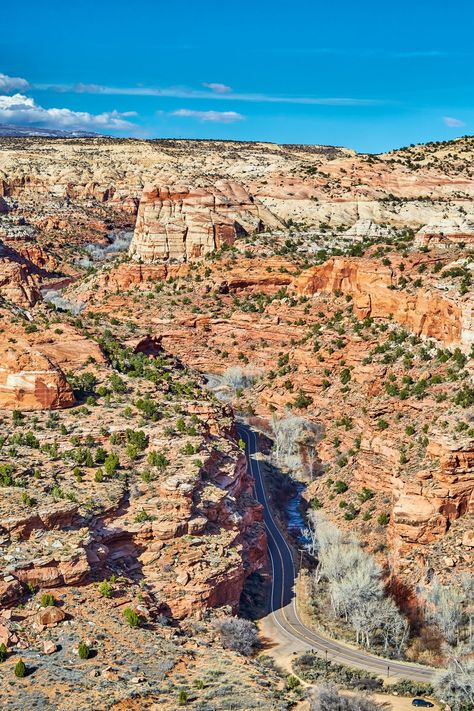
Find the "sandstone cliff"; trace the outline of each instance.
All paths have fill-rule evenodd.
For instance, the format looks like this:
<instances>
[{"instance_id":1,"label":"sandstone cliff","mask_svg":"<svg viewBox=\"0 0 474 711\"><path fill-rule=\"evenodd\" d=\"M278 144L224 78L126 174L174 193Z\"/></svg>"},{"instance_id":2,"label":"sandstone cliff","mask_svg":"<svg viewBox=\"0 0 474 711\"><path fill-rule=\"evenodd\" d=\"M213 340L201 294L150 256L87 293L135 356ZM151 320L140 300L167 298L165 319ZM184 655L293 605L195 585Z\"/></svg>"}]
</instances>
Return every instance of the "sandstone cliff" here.
<instances>
[{"instance_id":1,"label":"sandstone cliff","mask_svg":"<svg viewBox=\"0 0 474 711\"><path fill-rule=\"evenodd\" d=\"M148 262L164 260L179 261L186 261L191 258L200 257L225 245L231 246L238 235L261 230L265 227L275 227L280 225L279 221L244 189L241 185L226 181L217 181L215 185L204 188L193 188L177 186L157 187L146 185L139 206L135 231L129 253L133 258Z\"/></svg>"},{"instance_id":2,"label":"sandstone cliff","mask_svg":"<svg viewBox=\"0 0 474 711\"><path fill-rule=\"evenodd\" d=\"M360 318L392 318L415 334L434 339L445 345L459 346L468 352L474 342L474 301L470 294L462 297L441 293L437 289L421 290L411 293L397 287L397 277L391 268L375 261L335 258L323 264L305 271L294 281L294 288L299 294L313 295L320 291L346 294L353 298L354 314Z\"/></svg>"}]
</instances>

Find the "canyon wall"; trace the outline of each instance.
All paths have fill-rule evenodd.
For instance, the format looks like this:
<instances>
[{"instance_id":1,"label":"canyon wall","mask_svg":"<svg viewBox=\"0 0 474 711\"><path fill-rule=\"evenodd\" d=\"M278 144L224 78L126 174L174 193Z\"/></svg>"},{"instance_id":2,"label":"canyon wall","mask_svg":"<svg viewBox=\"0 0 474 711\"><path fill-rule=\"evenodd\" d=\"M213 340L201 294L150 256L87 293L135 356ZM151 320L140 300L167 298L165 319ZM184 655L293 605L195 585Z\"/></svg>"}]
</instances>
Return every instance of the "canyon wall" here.
<instances>
[{"instance_id":1,"label":"canyon wall","mask_svg":"<svg viewBox=\"0 0 474 711\"><path fill-rule=\"evenodd\" d=\"M304 271L294 282L294 288L298 294L313 295L319 292L340 293L351 296L353 300L354 314L360 318L391 318L414 334L434 339L447 346L458 346L468 352L474 343L474 300L470 293L463 296L440 292L434 288L427 290L418 289L411 293L407 290L398 286L394 271L378 261L341 258L332 258L323 264Z\"/></svg>"},{"instance_id":2,"label":"canyon wall","mask_svg":"<svg viewBox=\"0 0 474 711\"><path fill-rule=\"evenodd\" d=\"M217 181L214 186L203 188L182 187L178 185L161 187L150 185L145 186L138 210L136 226L129 253L133 258L146 262L165 260L180 261L200 257L225 245L231 246L238 235L258 231L266 227L282 226L277 219L254 199L241 185L227 181Z\"/></svg>"}]
</instances>

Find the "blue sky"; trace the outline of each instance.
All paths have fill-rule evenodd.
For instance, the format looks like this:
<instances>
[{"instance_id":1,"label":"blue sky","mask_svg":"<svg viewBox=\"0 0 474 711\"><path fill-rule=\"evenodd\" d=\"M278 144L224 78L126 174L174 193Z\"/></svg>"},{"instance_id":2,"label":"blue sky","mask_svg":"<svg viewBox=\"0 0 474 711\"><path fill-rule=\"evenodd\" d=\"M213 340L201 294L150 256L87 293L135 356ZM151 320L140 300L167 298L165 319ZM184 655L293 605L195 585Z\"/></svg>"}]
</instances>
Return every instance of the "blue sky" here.
<instances>
[{"instance_id":1,"label":"blue sky","mask_svg":"<svg viewBox=\"0 0 474 711\"><path fill-rule=\"evenodd\" d=\"M0 32L0 122L66 128L83 128L120 136L208 138L344 145L362 151L378 151L427 140L443 140L474 132L474 49L473 40L474 3L467 0L449 3L432 0L401 0L392 3L342 0L338 2L261 0L226 3L221 1L165 3L158 1L100 3L88 1L67 3L49 0L45 3L23 0L20 12L11 2L2 6L2 25L9 30Z\"/></svg>"}]
</instances>

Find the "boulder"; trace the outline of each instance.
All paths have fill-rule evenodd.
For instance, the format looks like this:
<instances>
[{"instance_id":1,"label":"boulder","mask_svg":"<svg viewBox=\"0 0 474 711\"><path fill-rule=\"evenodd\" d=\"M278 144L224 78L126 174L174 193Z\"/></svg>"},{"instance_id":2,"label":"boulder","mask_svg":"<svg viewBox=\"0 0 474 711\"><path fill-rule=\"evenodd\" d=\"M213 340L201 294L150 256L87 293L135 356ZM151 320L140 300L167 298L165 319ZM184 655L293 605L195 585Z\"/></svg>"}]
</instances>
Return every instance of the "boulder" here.
<instances>
[{"instance_id":1,"label":"boulder","mask_svg":"<svg viewBox=\"0 0 474 711\"><path fill-rule=\"evenodd\" d=\"M37 617L37 621L39 625L46 627L50 627L55 626L66 618L66 614L63 609L55 606L48 606L38 612Z\"/></svg>"},{"instance_id":2,"label":"boulder","mask_svg":"<svg viewBox=\"0 0 474 711\"><path fill-rule=\"evenodd\" d=\"M54 654L57 650L57 645L51 640L45 640L43 644L43 650L44 654L49 655Z\"/></svg>"}]
</instances>

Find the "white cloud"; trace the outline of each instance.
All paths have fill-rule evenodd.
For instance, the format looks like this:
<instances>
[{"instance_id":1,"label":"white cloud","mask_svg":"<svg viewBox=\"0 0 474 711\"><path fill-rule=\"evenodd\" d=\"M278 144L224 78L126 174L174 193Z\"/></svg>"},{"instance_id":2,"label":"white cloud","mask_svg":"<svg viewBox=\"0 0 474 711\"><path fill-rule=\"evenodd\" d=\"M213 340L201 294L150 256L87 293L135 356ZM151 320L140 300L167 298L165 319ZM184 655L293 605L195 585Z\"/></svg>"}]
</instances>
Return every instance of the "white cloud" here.
<instances>
[{"instance_id":1,"label":"white cloud","mask_svg":"<svg viewBox=\"0 0 474 711\"><path fill-rule=\"evenodd\" d=\"M116 87L83 83L74 85L37 84L33 87L38 90L45 90L63 93L69 92L126 96L151 96L165 98L179 98L189 100L211 100L237 101L259 103L266 103L325 106L367 106L386 105L394 102L384 100L348 97L283 96L277 96L265 94L245 93L223 92L200 90L184 87L145 87L141 86L131 87Z\"/></svg>"},{"instance_id":2,"label":"white cloud","mask_svg":"<svg viewBox=\"0 0 474 711\"><path fill-rule=\"evenodd\" d=\"M25 91L30 87L28 81L20 77L11 77L5 74L0 73L0 93L9 93L16 90Z\"/></svg>"},{"instance_id":3,"label":"white cloud","mask_svg":"<svg viewBox=\"0 0 474 711\"><path fill-rule=\"evenodd\" d=\"M231 87L221 83L203 83L203 86L219 94L227 93L232 91Z\"/></svg>"},{"instance_id":4,"label":"white cloud","mask_svg":"<svg viewBox=\"0 0 474 711\"><path fill-rule=\"evenodd\" d=\"M457 128L464 127L465 123L461 120L457 119L453 117L446 116L442 118L446 126L453 128Z\"/></svg>"},{"instance_id":5,"label":"white cloud","mask_svg":"<svg viewBox=\"0 0 474 711\"><path fill-rule=\"evenodd\" d=\"M97 114L92 114L88 112L75 111L65 108L51 108L47 109L35 103L34 99L18 93L11 96L0 95L0 120L16 124L25 124L45 126L49 128L85 130L109 129L122 130L129 129L135 125L125 119L137 115L136 112L122 112L114 111Z\"/></svg>"},{"instance_id":6,"label":"white cloud","mask_svg":"<svg viewBox=\"0 0 474 711\"><path fill-rule=\"evenodd\" d=\"M195 118L201 121L208 122L230 123L242 120L245 118L242 114L232 111L221 112L215 111L197 111L185 109L181 109L170 113L173 116Z\"/></svg>"}]
</instances>

